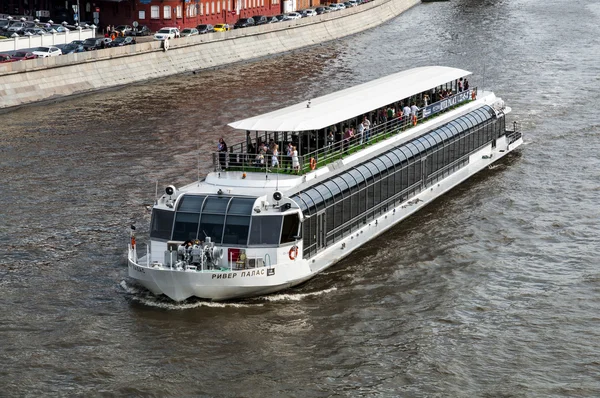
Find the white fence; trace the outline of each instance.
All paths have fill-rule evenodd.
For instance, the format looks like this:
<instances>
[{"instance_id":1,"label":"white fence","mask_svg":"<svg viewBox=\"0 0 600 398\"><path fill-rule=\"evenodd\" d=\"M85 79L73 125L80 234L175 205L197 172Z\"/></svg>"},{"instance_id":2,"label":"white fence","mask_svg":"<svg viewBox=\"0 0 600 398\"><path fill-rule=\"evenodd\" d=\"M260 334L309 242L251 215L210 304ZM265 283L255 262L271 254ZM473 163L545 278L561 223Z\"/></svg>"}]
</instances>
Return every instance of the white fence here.
<instances>
[{"instance_id":1,"label":"white fence","mask_svg":"<svg viewBox=\"0 0 600 398\"><path fill-rule=\"evenodd\" d=\"M74 40L83 40L95 37L95 29L79 29L63 33L56 33L43 35L23 36L0 40L0 53L4 52L20 50L21 49L69 43Z\"/></svg>"}]
</instances>

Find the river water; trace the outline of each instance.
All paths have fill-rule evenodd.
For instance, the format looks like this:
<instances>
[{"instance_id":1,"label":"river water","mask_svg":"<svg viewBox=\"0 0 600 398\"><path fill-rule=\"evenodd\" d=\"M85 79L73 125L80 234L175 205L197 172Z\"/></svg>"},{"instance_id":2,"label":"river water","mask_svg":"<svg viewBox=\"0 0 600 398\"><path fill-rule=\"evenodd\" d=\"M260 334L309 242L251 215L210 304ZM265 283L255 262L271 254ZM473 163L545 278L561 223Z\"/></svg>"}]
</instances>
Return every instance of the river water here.
<instances>
[{"instance_id":1,"label":"river water","mask_svg":"<svg viewBox=\"0 0 600 398\"><path fill-rule=\"evenodd\" d=\"M419 5L380 27L336 42L255 62L179 76L56 102L23 107L0 115L0 179L3 202L0 213L0 396L120 396L327 397L331 396L432 397L594 397L600 395L600 273L599 266L600 124L598 116L600 77L600 2L593 0L456 0ZM513 108L508 121L519 120L526 142L522 149L490 170L486 170L316 278L298 288L271 296L227 304L191 300L179 305L150 295L127 278L126 249L129 224L135 221L140 239L146 239L155 186L181 185L197 178L197 148L201 153L201 174L209 169L208 154L222 134L230 144L242 139L225 126L229 122L285 106L408 68L433 64L455 66L474 72L470 85L492 89Z\"/></svg>"}]
</instances>

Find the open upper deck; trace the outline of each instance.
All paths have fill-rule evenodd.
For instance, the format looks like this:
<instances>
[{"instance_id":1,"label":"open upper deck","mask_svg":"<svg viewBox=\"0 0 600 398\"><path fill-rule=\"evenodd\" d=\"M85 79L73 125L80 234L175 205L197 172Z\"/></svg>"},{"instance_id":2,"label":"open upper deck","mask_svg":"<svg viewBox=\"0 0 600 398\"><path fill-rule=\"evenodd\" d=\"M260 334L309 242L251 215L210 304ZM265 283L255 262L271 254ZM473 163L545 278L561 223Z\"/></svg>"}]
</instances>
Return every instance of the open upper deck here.
<instances>
[{"instance_id":1,"label":"open upper deck","mask_svg":"<svg viewBox=\"0 0 600 398\"><path fill-rule=\"evenodd\" d=\"M285 132L294 132L320 130L359 116L441 86L467 76L472 73L461 69L441 66L426 66L412 69L396 73L368 82L323 96L305 101L294 105L271 112L234 122L229 124L232 128L254 131Z\"/></svg>"}]
</instances>

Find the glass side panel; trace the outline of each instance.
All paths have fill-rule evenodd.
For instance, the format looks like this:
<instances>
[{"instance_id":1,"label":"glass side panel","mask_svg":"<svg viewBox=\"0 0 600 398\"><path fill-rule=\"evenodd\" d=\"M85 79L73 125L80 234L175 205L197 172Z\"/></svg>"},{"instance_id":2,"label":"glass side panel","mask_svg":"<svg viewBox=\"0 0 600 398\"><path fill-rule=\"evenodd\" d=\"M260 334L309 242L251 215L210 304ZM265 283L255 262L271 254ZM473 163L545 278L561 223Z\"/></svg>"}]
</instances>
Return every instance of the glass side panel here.
<instances>
[{"instance_id":1,"label":"glass side panel","mask_svg":"<svg viewBox=\"0 0 600 398\"><path fill-rule=\"evenodd\" d=\"M177 212L175 219L175 226L173 232L172 240L179 240L184 241L189 240L193 240L197 238L197 234L199 219L199 213L193 213Z\"/></svg>"},{"instance_id":2,"label":"glass side panel","mask_svg":"<svg viewBox=\"0 0 600 398\"><path fill-rule=\"evenodd\" d=\"M175 213L172 211L161 210L157 209L153 209L152 215L151 228L150 236L153 238L169 240L171 237L171 233L173 225L173 220Z\"/></svg>"},{"instance_id":3,"label":"glass side panel","mask_svg":"<svg viewBox=\"0 0 600 398\"><path fill-rule=\"evenodd\" d=\"M205 202L203 210L203 213L225 214L228 204L231 198L229 197L208 197Z\"/></svg>"},{"instance_id":4,"label":"glass side panel","mask_svg":"<svg viewBox=\"0 0 600 398\"><path fill-rule=\"evenodd\" d=\"M190 195L184 195L180 201L178 207L177 211L200 213L202 208L202 204L206 196Z\"/></svg>"},{"instance_id":5,"label":"glass side panel","mask_svg":"<svg viewBox=\"0 0 600 398\"><path fill-rule=\"evenodd\" d=\"M327 183L316 185L315 188L321 195L325 200L326 204L330 204L332 201L333 196L330 190L326 187Z\"/></svg>"},{"instance_id":6,"label":"glass side panel","mask_svg":"<svg viewBox=\"0 0 600 398\"><path fill-rule=\"evenodd\" d=\"M205 240L206 237L211 237L211 240L216 243L220 243L223 231L224 215L202 214L201 219L199 234L200 240Z\"/></svg>"},{"instance_id":7,"label":"glass side panel","mask_svg":"<svg viewBox=\"0 0 600 398\"><path fill-rule=\"evenodd\" d=\"M354 178L354 179L356 182L354 185L361 187L365 185L365 180L362 174L356 170L354 169L352 170L350 170L347 174ZM344 177L344 175L341 176Z\"/></svg>"},{"instance_id":8,"label":"glass side panel","mask_svg":"<svg viewBox=\"0 0 600 398\"><path fill-rule=\"evenodd\" d=\"M227 212L228 214L243 215L251 215L253 206L255 202L255 198L233 198L230 203L229 208Z\"/></svg>"},{"instance_id":9,"label":"glass side panel","mask_svg":"<svg viewBox=\"0 0 600 398\"><path fill-rule=\"evenodd\" d=\"M341 190L336 183L332 180L326 182L323 184L327 187L334 197L338 196L341 197Z\"/></svg>"},{"instance_id":10,"label":"glass side panel","mask_svg":"<svg viewBox=\"0 0 600 398\"><path fill-rule=\"evenodd\" d=\"M226 219L225 228L223 238L223 244L243 245L247 245L250 222L250 217L248 216L228 215Z\"/></svg>"},{"instance_id":11,"label":"glass side panel","mask_svg":"<svg viewBox=\"0 0 600 398\"><path fill-rule=\"evenodd\" d=\"M298 236L300 232L299 231L300 220L298 214L292 214L284 216L282 231L280 242L281 244L286 243L295 242L295 236Z\"/></svg>"},{"instance_id":12,"label":"glass side panel","mask_svg":"<svg viewBox=\"0 0 600 398\"><path fill-rule=\"evenodd\" d=\"M373 177L373 173L371 172L367 166L370 162L367 162L367 163L359 165L354 169L361 174L362 174L367 181L371 181ZM352 175L356 177L354 174Z\"/></svg>"},{"instance_id":13,"label":"glass side panel","mask_svg":"<svg viewBox=\"0 0 600 398\"><path fill-rule=\"evenodd\" d=\"M279 244L279 241L282 223L282 216L253 216L251 226L249 245L275 245Z\"/></svg>"},{"instance_id":14,"label":"glass side panel","mask_svg":"<svg viewBox=\"0 0 600 398\"><path fill-rule=\"evenodd\" d=\"M304 192L303 192L299 194L300 198L305 202L308 207L308 213L311 214L315 213L316 211L315 205L312 198L309 196Z\"/></svg>"},{"instance_id":15,"label":"glass side panel","mask_svg":"<svg viewBox=\"0 0 600 398\"><path fill-rule=\"evenodd\" d=\"M299 207L302 211L305 214L308 208L306 204L299 196L295 195L291 197L290 197Z\"/></svg>"}]
</instances>

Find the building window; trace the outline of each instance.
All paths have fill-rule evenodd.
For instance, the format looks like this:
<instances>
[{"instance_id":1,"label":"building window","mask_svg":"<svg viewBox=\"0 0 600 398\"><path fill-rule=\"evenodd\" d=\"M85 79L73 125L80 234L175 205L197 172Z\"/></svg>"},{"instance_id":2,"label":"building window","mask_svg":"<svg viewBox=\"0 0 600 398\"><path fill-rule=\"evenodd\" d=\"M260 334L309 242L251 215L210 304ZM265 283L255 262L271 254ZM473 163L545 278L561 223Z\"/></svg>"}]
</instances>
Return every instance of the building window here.
<instances>
[{"instance_id":1,"label":"building window","mask_svg":"<svg viewBox=\"0 0 600 398\"><path fill-rule=\"evenodd\" d=\"M204 13L204 4L202 3L200 3L200 15L203 15Z\"/></svg>"},{"instance_id":2,"label":"building window","mask_svg":"<svg viewBox=\"0 0 600 398\"><path fill-rule=\"evenodd\" d=\"M145 19L145 10L140 10L138 15L138 19L142 19L141 20Z\"/></svg>"},{"instance_id":3,"label":"building window","mask_svg":"<svg viewBox=\"0 0 600 398\"><path fill-rule=\"evenodd\" d=\"M226 2L227 1L223 0L222 7L223 11L227 10L226 9Z\"/></svg>"},{"instance_id":4,"label":"building window","mask_svg":"<svg viewBox=\"0 0 600 398\"><path fill-rule=\"evenodd\" d=\"M218 0L217 2L217 13L220 13L220 8L221 4Z\"/></svg>"},{"instance_id":5,"label":"building window","mask_svg":"<svg viewBox=\"0 0 600 398\"><path fill-rule=\"evenodd\" d=\"M171 7L169 6L164 6L163 9L163 18L166 19L171 19Z\"/></svg>"},{"instance_id":6,"label":"building window","mask_svg":"<svg viewBox=\"0 0 600 398\"><path fill-rule=\"evenodd\" d=\"M242 8L246 9L247 7L247 0L243 0L243 7Z\"/></svg>"},{"instance_id":7,"label":"building window","mask_svg":"<svg viewBox=\"0 0 600 398\"><path fill-rule=\"evenodd\" d=\"M151 19L159 19L160 17L160 13L159 6L151 6Z\"/></svg>"},{"instance_id":8,"label":"building window","mask_svg":"<svg viewBox=\"0 0 600 398\"><path fill-rule=\"evenodd\" d=\"M210 4L212 4L211 7L211 13L214 14L215 14L215 3L214 1Z\"/></svg>"},{"instance_id":9,"label":"building window","mask_svg":"<svg viewBox=\"0 0 600 398\"><path fill-rule=\"evenodd\" d=\"M261 0L261 6L265 7L264 6L264 0Z\"/></svg>"},{"instance_id":10,"label":"building window","mask_svg":"<svg viewBox=\"0 0 600 398\"><path fill-rule=\"evenodd\" d=\"M176 8L176 17L178 18L182 18L182 6L180 5L179 4Z\"/></svg>"}]
</instances>

